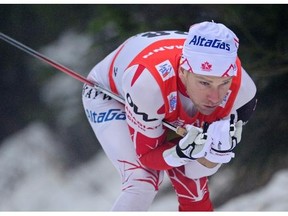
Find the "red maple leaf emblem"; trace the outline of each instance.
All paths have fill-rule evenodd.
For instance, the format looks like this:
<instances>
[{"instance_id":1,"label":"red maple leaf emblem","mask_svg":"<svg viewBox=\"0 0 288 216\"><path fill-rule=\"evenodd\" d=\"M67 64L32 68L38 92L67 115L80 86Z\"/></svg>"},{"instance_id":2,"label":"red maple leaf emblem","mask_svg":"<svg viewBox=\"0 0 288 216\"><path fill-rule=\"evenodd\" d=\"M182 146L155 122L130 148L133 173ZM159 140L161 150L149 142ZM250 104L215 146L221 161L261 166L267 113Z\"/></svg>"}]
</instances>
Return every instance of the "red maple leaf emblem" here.
<instances>
[{"instance_id":1,"label":"red maple leaf emblem","mask_svg":"<svg viewBox=\"0 0 288 216\"><path fill-rule=\"evenodd\" d=\"M211 71L212 65L208 62L207 61L201 64L201 69L204 71Z\"/></svg>"}]
</instances>

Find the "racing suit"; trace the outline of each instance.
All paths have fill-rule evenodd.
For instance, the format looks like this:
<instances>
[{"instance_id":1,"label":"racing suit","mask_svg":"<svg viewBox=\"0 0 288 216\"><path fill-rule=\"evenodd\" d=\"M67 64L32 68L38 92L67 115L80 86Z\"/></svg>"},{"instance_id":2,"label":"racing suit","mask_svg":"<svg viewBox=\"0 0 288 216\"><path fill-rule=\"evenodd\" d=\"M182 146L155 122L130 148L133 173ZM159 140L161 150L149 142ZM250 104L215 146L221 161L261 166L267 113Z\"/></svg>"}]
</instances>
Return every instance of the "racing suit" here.
<instances>
[{"instance_id":1,"label":"racing suit","mask_svg":"<svg viewBox=\"0 0 288 216\"><path fill-rule=\"evenodd\" d=\"M227 94L220 106L209 116L202 115L195 108L178 76L179 63L183 46L187 33L178 31L160 31L158 32L147 32L136 35L128 39L94 67L88 75L88 79L117 94L125 100L125 104L121 104L107 95L87 85L84 85L82 98L85 112L92 128L105 153L118 171L121 178L122 190L112 209L114 211L144 211L148 210L163 180L164 172L168 175L177 195L179 206L179 211L213 211L213 206L209 197L208 176L214 174L220 166L209 169L196 161L191 161L193 172L197 174L195 178L187 177L185 173L185 166L172 167L166 163L163 152L177 143L181 137L174 136L163 124L163 119L175 126L182 126L187 123L202 128L204 121L211 122L228 117L232 113L246 124L255 108L256 100L256 86L241 64L241 60L237 59L238 72Z\"/></svg>"}]
</instances>

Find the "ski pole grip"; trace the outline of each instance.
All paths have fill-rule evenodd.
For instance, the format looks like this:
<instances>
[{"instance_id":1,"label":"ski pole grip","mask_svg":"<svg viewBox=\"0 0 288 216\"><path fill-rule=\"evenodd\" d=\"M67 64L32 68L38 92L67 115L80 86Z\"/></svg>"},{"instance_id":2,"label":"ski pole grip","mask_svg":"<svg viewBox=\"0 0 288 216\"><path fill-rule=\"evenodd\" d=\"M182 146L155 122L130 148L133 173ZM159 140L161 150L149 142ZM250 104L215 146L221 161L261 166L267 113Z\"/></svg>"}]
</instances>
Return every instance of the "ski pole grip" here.
<instances>
[{"instance_id":1,"label":"ski pole grip","mask_svg":"<svg viewBox=\"0 0 288 216\"><path fill-rule=\"evenodd\" d=\"M186 129L182 127L178 126L176 129L176 133L181 136L184 137L187 133Z\"/></svg>"}]
</instances>

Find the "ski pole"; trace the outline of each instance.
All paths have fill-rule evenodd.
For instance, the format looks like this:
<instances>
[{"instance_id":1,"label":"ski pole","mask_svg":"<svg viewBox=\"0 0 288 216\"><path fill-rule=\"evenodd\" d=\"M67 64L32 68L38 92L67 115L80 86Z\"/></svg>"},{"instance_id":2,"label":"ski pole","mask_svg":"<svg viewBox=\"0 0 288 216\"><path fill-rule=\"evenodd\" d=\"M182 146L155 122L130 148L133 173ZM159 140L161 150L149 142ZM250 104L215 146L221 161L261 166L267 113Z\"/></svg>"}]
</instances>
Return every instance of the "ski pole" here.
<instances>
[{"instance_id":1,"label":"ski pole","mask_svg":"<svg viewBox=\"0 0 288 216\"><path fill-rule=\"evenodd\" d=\"M68 68L38 52L8 36L0 32L0 38L11 45L22 50L23 51L33 56L57 69L78 80L98 90L114 99L123 104L125 103L125 100L121 97L120 96L115 94L101 86L97 83L95 83L89 80L72 70ZM185 136L187 132L184 128L180 127L176 127L173 125L165 121L163 121L163 125L168 128L172 130L181 136Z\"/></svg>"}]
</instances>

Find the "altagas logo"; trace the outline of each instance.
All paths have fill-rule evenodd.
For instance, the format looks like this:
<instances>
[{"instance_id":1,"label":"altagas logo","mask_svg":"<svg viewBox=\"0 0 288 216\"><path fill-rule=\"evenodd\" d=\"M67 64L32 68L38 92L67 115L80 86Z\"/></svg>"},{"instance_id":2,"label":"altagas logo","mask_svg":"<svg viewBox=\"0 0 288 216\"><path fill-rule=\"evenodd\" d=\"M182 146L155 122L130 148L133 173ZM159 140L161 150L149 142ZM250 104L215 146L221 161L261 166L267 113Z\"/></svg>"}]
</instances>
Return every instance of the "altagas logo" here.
<instances>
[{"instance_id":1,"label":"altagas logo","mask_svg":"<svg viewBox=\"0 0 288 216\"><path fill-rule=\"evenodd\" d=\"M217 39L211 40L212 39L207 39L204 37L199 36L195 35L194 36L190 42L189 41L189 45L194 44L192 45L199 46L209 47L221 49L225 50L230 51L230 44L228 44L222 41Z\"/></svg>"}]
</instances>

